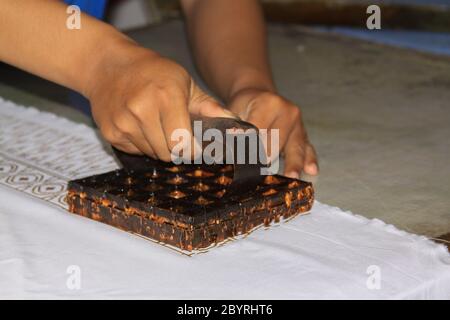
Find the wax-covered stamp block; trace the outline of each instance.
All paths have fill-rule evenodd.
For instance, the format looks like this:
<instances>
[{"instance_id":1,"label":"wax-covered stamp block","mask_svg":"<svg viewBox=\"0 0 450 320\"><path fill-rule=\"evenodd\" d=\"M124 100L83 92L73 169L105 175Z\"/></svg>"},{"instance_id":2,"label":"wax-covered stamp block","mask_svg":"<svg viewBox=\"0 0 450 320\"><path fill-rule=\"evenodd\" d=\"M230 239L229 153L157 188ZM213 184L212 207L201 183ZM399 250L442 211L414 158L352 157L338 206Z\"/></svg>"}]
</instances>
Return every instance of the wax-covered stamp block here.
<instances>
[{"instance_id":1,"label":"wax-covered stamp block","mask_svg":"<svg viewBox=\"0 0 450 320\"><path fill-rule=\"evenodd\" d=\"M260 183L246 187L240 186L238 190L232 190L233 167L229 165L176 165L158 161L144 171L133 171L122 169L69 182L68 195L69 211L164 243L188 251L203 249L222 242L229 238L244 234L261 225L267 225L309 211L313 202L313 189L311 183L276 175L263 177Z\"/></svg>"}]
</instances>

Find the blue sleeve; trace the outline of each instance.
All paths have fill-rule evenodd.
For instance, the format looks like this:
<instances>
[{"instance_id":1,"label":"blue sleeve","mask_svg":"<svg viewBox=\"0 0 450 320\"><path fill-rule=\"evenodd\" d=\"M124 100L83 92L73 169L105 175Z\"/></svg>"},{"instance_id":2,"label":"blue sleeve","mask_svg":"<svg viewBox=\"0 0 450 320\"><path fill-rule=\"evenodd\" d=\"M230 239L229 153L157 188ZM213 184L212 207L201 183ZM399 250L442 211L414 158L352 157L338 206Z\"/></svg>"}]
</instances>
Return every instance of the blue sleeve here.
<instances>
[{"instance_id":1,"label":"blue sleeve","mask_svg":"<svg viewBox=\"0 0 450 320\"><path fill-rule=\"evenodd\" d=\"M77 5L83 12L88 14L98 19L103 19L105 12L106 5L108 0L64 0L65 3L69 5Z\"/></svg>"}]
</instances>

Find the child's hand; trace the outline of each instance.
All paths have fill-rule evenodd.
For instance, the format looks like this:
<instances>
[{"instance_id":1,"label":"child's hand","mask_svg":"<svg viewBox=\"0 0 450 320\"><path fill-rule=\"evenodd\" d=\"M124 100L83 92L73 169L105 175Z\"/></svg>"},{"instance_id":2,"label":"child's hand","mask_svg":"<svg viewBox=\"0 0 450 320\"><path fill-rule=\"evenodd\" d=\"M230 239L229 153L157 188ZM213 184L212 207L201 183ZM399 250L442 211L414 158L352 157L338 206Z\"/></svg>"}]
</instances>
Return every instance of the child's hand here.
<instances>
[{"instance_id":1,"label":"child's hand","mask_svg":"<svg viewBox=\"0 0 450 320\"><path fill-rule=\"evenodd\" d=\"M171 150L178 141L171 141L171 134L176 129L185 129L192 133L189 113L211 116L230 117L229 111L225 110L212 98L203 92L195 83L183 67L150 51L132 44L128 44L123 48L108 53L114 57L106 57L96 69L96 76L89 83L85 94L91 101L93 117L105 139L117 148L125 152L139 154L143 153L155 158L167 161L171 160Z\"/></svg>"},{"instance_id":2,"label":"child's hand","mask_svg":"<svg viewBox=\"0 0 450 320\"><path fill-rule=\"evenodd\" d=\"M280 147L279 151L284 153L285 159L285 165L284 174L294 178L298 178L301 171L311 175L317 175L319 170L315 149L309 141L302 120L301 112L299 108L284 98L271 92L255 89L247 89L239 92L234 96L230 104L230 110L236 113L244 120L252 123L259 128L272 129L279 129ZM270 150L268 150L270 156Z\"/></svg>"}]
</instances>

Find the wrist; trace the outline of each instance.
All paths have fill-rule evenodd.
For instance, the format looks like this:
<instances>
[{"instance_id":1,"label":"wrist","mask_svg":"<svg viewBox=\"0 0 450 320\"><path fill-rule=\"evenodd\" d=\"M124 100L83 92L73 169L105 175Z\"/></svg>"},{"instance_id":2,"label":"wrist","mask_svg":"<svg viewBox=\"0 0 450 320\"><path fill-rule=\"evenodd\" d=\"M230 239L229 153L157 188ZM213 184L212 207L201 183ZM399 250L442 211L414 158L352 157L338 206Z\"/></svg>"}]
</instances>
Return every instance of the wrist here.
<instances>
[{"instance_id":1,"label":"wrist","mask_svg":"<svg viewBox=\"0 0 450 320\"><path fill-rule=\"evenodd\" d=\"M248 69L239 73L235 78L226 97L226 102L231 102L234 98L242 93L257 92L275 92L276 90L275 86L271 77L267 72L263 72L256 70L252 69Z\"/></svg>"},{"instance_id":2,"label":"wrist","mask_svg":"<svg viewBox=\"0 0 450 320\"><path fill-rule=\"evenodd\" d=\"M79 92L89 99L92 97L97 87L108 81L116 81L121 75L121 71L143 56L157 56L157 54L136 44L133 40L118 32L114 28L114 34L110 35L103 35L107 40L94 48L88 58L90 58L86 63L87 67L83 77Z\"/></svg>"}]
</instances>

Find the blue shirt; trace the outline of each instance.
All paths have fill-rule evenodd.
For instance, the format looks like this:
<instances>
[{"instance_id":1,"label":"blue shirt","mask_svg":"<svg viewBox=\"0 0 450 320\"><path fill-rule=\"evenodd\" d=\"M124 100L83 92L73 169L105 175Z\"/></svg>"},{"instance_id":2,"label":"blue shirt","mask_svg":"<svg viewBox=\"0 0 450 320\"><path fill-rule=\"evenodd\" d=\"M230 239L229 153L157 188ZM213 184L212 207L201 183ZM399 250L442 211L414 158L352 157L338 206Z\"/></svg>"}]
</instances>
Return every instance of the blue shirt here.
<instances>
[{"instance_id":1,"label":"blue shirt","mask_svg":"<svg viewBox=\"0 0 450 320\"><path fill-rule=\"evenodd\" d=\"M64 0L65 3L69 5L77 5L81 10L81 11L94 17L98 19L103 19L105 12L106 5L108 0ZM75 92L71 91L68 97L70 105L87 115L91 116L91 110L89 101L79 94Z\"/></svg>"},{"instance_id":2,"label":"blue shirt","mask_svg":"<svg viewBox=\"0 0 450 320\"><path fill-rule=\"evenodd\" d=\"M69 5L77 5L83 12L88 14L98 19L102 19L104 17L106 5L108 0L64 0L65 3Z\"/></svg>"}]
</instances>

